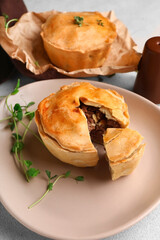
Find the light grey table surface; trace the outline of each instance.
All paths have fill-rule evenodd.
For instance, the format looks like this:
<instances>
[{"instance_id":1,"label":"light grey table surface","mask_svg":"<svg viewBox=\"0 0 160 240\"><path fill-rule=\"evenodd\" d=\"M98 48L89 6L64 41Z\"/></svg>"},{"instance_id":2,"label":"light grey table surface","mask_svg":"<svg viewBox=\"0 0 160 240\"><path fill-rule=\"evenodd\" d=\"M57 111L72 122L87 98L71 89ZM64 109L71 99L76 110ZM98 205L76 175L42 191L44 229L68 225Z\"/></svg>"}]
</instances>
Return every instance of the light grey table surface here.
<instances>
[{"instance_id":1,"label":"light grey table surface","mask_svg":"<svg viewBox=\"0 0 160 240\"><path fill-rule=\"evenodd\" d=\"M61 11L105 11L114 10L116 15L128 28L131 35L138 46L138 50L142 52L145 41L150 37L160 35L160 4L159 0L149 1L151 0L120 0L82 0L77 1L73 0L37 0L24 0L25 3L29 11L41 12L54 9ZM151 213L138 223L126 230L113 236L106 238L106 240L160 240L160 206L157 206ZM44 237L32 232L18 222L6 211L4 207L0 203L0 240L48 240ZM133 72L131 73L121 74L117 74L111 78L103 77L103 81L132 91L137 73ZM16 72L13 77L0 85L0 95L7 95L14 87L18 78L21 78L21 86L35 81ZM95 76L89 80L98 80Z\"/></svg>"}]
</instances>

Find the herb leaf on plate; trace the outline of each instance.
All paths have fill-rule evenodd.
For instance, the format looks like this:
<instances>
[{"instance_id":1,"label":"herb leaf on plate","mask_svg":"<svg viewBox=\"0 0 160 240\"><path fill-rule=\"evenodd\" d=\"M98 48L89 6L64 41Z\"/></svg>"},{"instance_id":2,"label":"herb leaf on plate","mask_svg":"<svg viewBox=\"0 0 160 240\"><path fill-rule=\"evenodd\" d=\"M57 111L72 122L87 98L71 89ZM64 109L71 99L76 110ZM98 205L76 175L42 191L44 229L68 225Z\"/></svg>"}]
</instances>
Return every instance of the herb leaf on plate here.
<instances>
[{"instance_id":1,"label":"herb leaf on plate","mask_svg":"<svg viewBox=\"0 0 160 240\"><path fill-rule=\"evenodd\" d=\"M49 170L45 170L46 174L48 178L48 183L46 192L43 194L41 198L32 204L28 207L30 209L39 203L49 192L53 190L53 186L56 184L59 179L64 178L64 179L67 178L71 178L77 181L84 181L84 177L83 176L79 176L75 177L71 176L71 171L68 171L65 173L64 174L51 176L51 172ZM52 179L53 179L55 180L51 182Z\"/></svg>"}]
</instances>

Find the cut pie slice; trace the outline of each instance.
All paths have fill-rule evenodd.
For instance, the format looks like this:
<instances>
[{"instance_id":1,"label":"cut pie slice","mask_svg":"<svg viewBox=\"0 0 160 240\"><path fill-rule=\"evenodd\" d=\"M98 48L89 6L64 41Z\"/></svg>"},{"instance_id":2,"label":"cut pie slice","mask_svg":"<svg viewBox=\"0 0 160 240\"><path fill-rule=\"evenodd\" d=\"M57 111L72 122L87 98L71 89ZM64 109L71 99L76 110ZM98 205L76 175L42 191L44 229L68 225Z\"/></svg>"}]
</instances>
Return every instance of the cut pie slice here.
<instances>
[{"instance_id":1,"label":"cut pie slice","mask_svg":"<svg viewBox=\"0 0 160 240\"><path fill-rule=\"evenodd\" d=\"M104 142L104 147L105 145L107 159L109 163L112 180L115 180L122 176L129 175L135 169L139 162L143 154L145 146L145 144L141 144L143 138L137 131L127 128L121 129L123 128L108 128L103 138Z\"/></svg>"}]
</instances>

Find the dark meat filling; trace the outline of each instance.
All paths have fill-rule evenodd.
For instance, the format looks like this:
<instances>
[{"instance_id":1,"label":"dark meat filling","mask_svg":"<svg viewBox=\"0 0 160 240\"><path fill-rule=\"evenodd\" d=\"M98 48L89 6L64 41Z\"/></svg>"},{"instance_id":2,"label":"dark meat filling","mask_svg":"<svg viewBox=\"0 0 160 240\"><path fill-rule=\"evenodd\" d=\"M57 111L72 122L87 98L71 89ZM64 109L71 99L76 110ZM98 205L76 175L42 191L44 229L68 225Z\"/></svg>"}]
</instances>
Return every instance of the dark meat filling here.
<instances>
[{"instance_id":1,"label":"dark meat filling","mask_svg":"<svg viewBox=\"0 0 160 240\"><path fill-rule=\"evenodd\" d=\"M117 122L111 119L107 119L105 115L99 109L99 108L91 106L88 106L82 103L81 103L80 107L83 111L87 119L88 127L92 141L98 143L103 144L103 135L105 132L107 128L120 128L120 124Z\"/></svg>"}]
</instances>

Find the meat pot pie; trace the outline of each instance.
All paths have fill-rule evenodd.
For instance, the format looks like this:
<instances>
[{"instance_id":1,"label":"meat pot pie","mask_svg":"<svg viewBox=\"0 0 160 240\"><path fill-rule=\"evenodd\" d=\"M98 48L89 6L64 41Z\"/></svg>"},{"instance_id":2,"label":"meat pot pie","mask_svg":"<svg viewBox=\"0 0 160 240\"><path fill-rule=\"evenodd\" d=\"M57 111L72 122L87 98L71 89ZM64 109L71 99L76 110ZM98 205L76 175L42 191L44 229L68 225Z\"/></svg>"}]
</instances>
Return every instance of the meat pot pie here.
<instances>
[{"instance_id":1,"label":"meat pot pie","mask_svg":"<svg viewBox=\"0 0 160 240\"><path fill-rule=\"evenodd\" d=\"M128 126L129 122L129 117L127 104L125 102L123 97L114 90L106 89L101 89L94 86L87 82L75 82L70 85L66 85L60 88L58 92L47 97L41 101L36 112L36 121L41 137L49 151L56 157L62 161L79 167L95 166L98 161L98 156L97 151L92 142L103 143L103 135L107 128L124 128Z\"/></svg>"},{"instance_id":2,"label":"meat pot pie","mask_svg":"<svg viewBox=\"0 0 160 240\"><path fill-rule=\"evenodd\" d=\"M43 39L44 47L52 63L58 67L65 70L69 72L80 69L93 68L101 67L108 56L111 45L117 36L116 29L115 25L106 18L102 16L99 12L72 12L62 13L58 13L50 16L47 20L42 26L41 38Z\"/></svg>"},{"instance_id":3,"label":"meat pot pie","mask_svg":"<svg viewBox=\"0 0 160 240\"><path fill-rule=\"evenodd\" d=\"M145 146L145 144L141 144L143 138L137 131L127 128L123 129L117 128L108 128L103 138L107 156L107 159L109 163L112 180L115 180L122 176L128 175L135 169L139 162L143 154Z\"/></svg>"}]
</instances>

